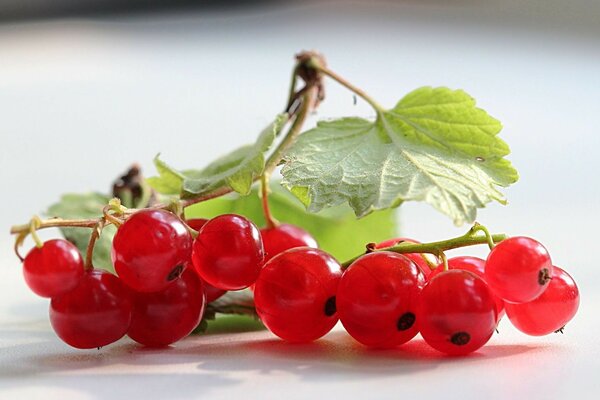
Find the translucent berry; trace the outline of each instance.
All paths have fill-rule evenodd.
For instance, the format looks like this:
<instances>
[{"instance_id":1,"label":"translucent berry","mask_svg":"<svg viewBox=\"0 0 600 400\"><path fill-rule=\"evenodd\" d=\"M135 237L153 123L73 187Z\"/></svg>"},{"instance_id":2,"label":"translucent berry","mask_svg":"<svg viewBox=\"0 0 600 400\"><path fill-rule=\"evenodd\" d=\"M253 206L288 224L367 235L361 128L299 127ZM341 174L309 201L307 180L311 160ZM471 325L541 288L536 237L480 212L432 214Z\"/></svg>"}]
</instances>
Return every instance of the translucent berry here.
<instances>
[{"instance_id":1,"label":"translucent berry","mask_svg":"<svg viewBox=\"0 0 600 400\"><path fill-rule=\"evenodd\" d=\"M245 288L254 283L257 278L264 261L264 249L258 228L250 221L243 216L231 214L225 214L212 219L203 226L194 242L192 260L195 268L202 280L215 287L225 290L237 290Z\"/></svg>"},{"instance_id":2,"label":"translucent berry","mask_svg":"<svg viewBox=\"0 0 600 400\"><path fill-rule=\"evenodd\" d=\"M341 274L341 268L339 264L333 257L321 250L310 248L296 248L285 251L274 257L264 266L256 283L254 292L256 309L259 316L268 329L276 335L285 340L293 342L308 342L318 339L331 330L338 320L336 309L336 293Z\"/></svg>"},{"instance_id":3,"label":"translucent berry","mask_svg":"<svg viewBox=\"0 0 600 400\"><path fill-rule=\"evenodd\" d=\"M562 329L574 316L578 309L580 297L578 288L572 277L566 272L558 267L554 266L552 279L547 288L540 296L528 303L513 304L509 303L506 304L506 312L511 322L516 328L525 333L530 335L537 336L545 335Z\"/></svg>"},{"instance_id":4,"label":"translucent berry","mask_svg":"<svg viewBox=\"0 0 600 400\"><path fill-rule=\"evenodd\" d=\"M129 290L117 276L102 270L91 270L85 272L79 284L72 290L52 299L50 306L50 321L54 330L63 341L76 348L84 349L99 348L114 342L124 336L129 328L132 312L132 304Z\"/></svg>"},{"instance_id":5,"label":"translucent berry","mask_svg":"<svg viewBox=\"0 0 600 400\"><path fill-rule=\"evenodd\" d=\"M317 248L318 246L316 241L308 232L297 226L290 224L281 224L272 228L264 228L260 230L265 252L265 262L280 253L289 249L299 247L308 247Z\"/></svg>"},{"instance_id":6,"label":"translucent berry","mask_svg":"<svg viewBox=\"0 0 600 400\"><path fill-rule=\"evenodd\" d=\"M449 270L441 273L428 281L422 290L420 296L417 317L420 332L425 341L436 350L452 355L464 355L479 349L491 338L496 326L496 314L494 300L492 294L484 280L471 272L460 270Z\"/></svg>"},{"instance_id":7,"label":"translucent berry","mask_svg":"<svg viewBox=\"0 0 600 400\"><path fill-rule=\"evenodd\" d=\"M34 247L26 256L23 262L23 272L26 283L32 291L40 296L50 298L58 296L73 289L78 285L84 274L84 267L82 258L77 248L71 243L62 239L55 239L45 242L41 248Z\"/></svg>"},{"instance_id":8,"label":"translucent berry","mask_svg":"<svg viewBox=\"0 0 600 400\"><path fill-rule=\"evenodd\" d=\"M380 251L365 255L356 260L343 274L338 288L336 300L338 313L342 323L350 335L362 344L375 347L393 347L409 341L418 333L416 315L419 293L425 282L425 277L417 265L405 256L392 252Z\"/></svg>"},{"instance_id":9,"label":"translucent berry","mask_svg":"<svg viewBox=\"0 0 600 400\"><path fill-rule=\"evenodd\" d=\"M473 273L485 280L485 260L476 257L466 256L459 256L459 257L448 258L448 269L452 270L456 269L468 271ZM497 316L497 322L505 315L505 303L501 298L494 294L493 294ZM443 264L441 264L429 275L429 279L432 279L440 273L444 271Z\"/></svg>"},{"instance_id":10,"label":"translucent berry","mask_svg":"<svg viewBox=\"0 0 600 400\"><path fill-rule=\"evenodd\" d=\"M497 244L488 256L485 269L485 279L495 294L508 302L519 303L529 302L542 294L547 287L552 275L552 265L550 257L544 246L535 240L527 237L511 237Z\"/></svg>"},{"instance_id":11,"label":"translucent berry","mask_svg":"<svg viewBox=\"0 0 600 400\"><path fill-rule=\"evenodd\" d=\"M189 335L200 322L205 303L203 288L200 280L193 270L186 270L179 279L162 291L151 293L132 292L133 304L133 313L131 323L127 335L137 342L152 347L167 346Z\"/></svg>"},{"instance_id":12,"label":"translucent berry","mask_svg":"<svg viewBox=\"0 0 600 400\"><path fill-rule=\"evenodd\" d=\"M183 222L175 215L167 211L156 209L147 209L134 213L118 230L113 241L112 258L116 272L123 281L134 290L140 292L153 292L165 289L169 284L180 276L190 258L192 249L192 237Z\"/></svg>"}]
</instances>

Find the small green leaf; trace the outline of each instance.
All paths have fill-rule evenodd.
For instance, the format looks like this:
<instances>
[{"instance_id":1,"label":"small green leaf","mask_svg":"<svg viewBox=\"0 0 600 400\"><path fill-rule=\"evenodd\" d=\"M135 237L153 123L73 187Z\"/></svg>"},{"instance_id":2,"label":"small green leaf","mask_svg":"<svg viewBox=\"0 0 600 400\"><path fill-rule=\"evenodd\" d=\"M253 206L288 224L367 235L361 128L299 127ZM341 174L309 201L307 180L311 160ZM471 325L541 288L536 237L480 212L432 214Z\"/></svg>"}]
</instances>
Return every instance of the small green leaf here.
<instances>
[{"instance_id":1,"label":"small green leaf","mask_svg":"<svg viewBox=\"0 0 600 400\"><path fill-rule=\"evenodd\" d=\"M321 248L330 253L341 262L363 252L367 243L380 241L393 237L397 234L395 214L393 210L378 211L362 219L356 219L351 209L346 205L330 208L315 214L307 212L305 208L290 194L278 184L272 186L273 191L269 197L269 202L272 213L280 221L297 225L305 229L313 235ZM234 213L243 215L255 222L259 227L264 226L265 222L260 200L257 194L250 196L231 195L196 204L186 209L186 218L192 218L201 217L210 218L227 213Z\"/></svg>"},{"instance_id":2,"label":"small green leaf","mask_svg":"<svg viewBox=\"0 0 600 400\"><path fill-rule=\"evenodd\" d=\"M505 198L496 186L507 186L519 179L517 173L505 156L509 154L509 146L497 136L503 126L481 109L475 107L475 101L465 91L425 87L416 90L406 96L391 110L380 112L374 122L359 118L346 118L319 123L317 127L302 134L286 157L283 169L283 185L307 205L309 211L314 212L347 202L359 218L371 212L397 206L404 201L425 201L452 218L456 225L475 221L477 209L494 200L505 204Z\"/></svg>"},{"instance_id":3,"label":"small green leaf","mask_svg":"<svg viewBox=\"0 0 600 400\"><path fill-rule=\"evenodd\" d=\"M259 136L255 144L243 146L216 160L201 170L177 171L156 157L155 162L159 175L148 179L148 183L159 193L173 195L179 194L183 197L200 196L224 186L229 187L236 192L245 195L249 194L253 181L263 173L265 166L265 154L271 147L276 137L284 127L288 119L288 114L280 114Z\"/></svg>"},{"instance_id":4,"label":"small green leaf","mask_svg":"<svg viewBox=\"0 0 600 400\"><path fill-rule=\"evenodd\" d=\"M177 171L164 162L159 158L160 154L154 158L154 163L160 176L147 178L147 183L159 193L167 195L177 195L181 194L184 177L181 173Z\"/></svg>"},{"instance_id":5,"label":"small green leaf","mask_svg":"<svg viewBox=\"0 0 600 400\"><path fill-rule=\"evenodd\" d=\"M59 202L54 204L49 207L46 213L49 217L58 217L66 219L85 219L98 218L102 216L102 210L110 199L109 197L98 193L88 193L86 194L67 194L62 196ZM116 227L109 225L104 228L100 237L97 241L94 248L93 261L94 267L103 269L114 272L110 255L112 240L116 232ZM85 258L87 247L92 230L85 228L70 228L66 227L60 229L65 238L75 244Z\"/></svg>"}]
</instances>

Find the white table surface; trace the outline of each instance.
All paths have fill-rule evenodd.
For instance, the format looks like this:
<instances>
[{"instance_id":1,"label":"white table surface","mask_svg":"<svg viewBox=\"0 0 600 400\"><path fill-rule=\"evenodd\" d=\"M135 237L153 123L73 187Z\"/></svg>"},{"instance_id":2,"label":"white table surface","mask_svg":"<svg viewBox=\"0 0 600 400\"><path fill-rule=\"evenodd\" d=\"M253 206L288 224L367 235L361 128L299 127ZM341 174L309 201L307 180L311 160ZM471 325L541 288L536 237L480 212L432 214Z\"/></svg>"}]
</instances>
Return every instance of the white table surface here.
<instances>
[{"instance_id":1,"label":"white table surface","mask_svg":"<svg viewBox=\"0 0 600 400\"><path fill-rule=\"evenodd\" d=\"M300 6L263 6L255 8L119 18L61 20L0 25L0 179L4 203L0 211L0 399L191 398L402 398L503 399L596 398L599 394L600 275L598 261L600 137L600 7L596 1L566 2L464 2L445 7L442 2L363 3L315 2ZM506 320L487 346L467 358L448 359L428 349L420 339L391 351L370 351L354 343L341 329L310 345L287 345L266 332L191 337L165 350L146 350L126 339L98 351L71 350L54 336L47 319L47 302L26 290L7 230L10 225L23 222L68 191L107 190L113 178L135 160L151 173L151 158L159 151L178 166L199 166L238 143L252 141L257 131L283 106L294 52L314 48L326 53L330 66L390 106L403 94L421 85L441 85L465 89L505 125L502 136L514 150L510 157L522 175L519 183L506 191L511 203L506 208L495 204L481 211L478 219L493 231L534 236L547 245L556 264L571 271L583 293L580 311L564 333L536 339L518 333ZM441 239L464 231L425 205L407 204L400 209L404 234L423 240ZM351 94L328 83L328 98L313 120L349 114L371 115L365 103L353 107Z\"/></svg>"}]
</instances>

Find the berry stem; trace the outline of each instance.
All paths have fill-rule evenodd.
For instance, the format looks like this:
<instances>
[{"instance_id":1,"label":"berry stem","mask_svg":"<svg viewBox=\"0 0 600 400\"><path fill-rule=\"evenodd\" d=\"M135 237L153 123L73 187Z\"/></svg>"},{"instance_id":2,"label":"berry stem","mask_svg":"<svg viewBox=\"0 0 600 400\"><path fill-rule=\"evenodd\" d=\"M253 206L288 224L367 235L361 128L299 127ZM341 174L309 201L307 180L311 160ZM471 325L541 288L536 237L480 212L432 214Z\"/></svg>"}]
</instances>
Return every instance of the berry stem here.
<instances>
[{"instance_id":1,"label":"berry stem","mask_svg":"<svg viewBox=\"0 0 600 400\"><path fill-rule=\"evenodd\" d=\"M314 69L327 76L348 89L366 101L378 114L384 112L385 108L378 103L374 99L361 89L355 86L335 72L326 67L318 58L312 57L307 64L310 67Z\"/></svg>"},{"instance_id":2,"label":"berry stem","mask_svg":"<svg viewBox=\"0 0 600 400\"><path fill-rule=\"evenodd\" d=\"M491 234L490 233L488 229L484 226L476 222L471 229L471 231L476 232L480 231L484 233L487 239L487 243L491 251L495 246L495 244Z\"/></svg>"},{"instance_id":3,"label":"berry stem","mask_svg":"<svg viewBox=\"0 0 600 400\"><path fill-rule=\"evenodd\" d=\"M86 252L85 264L84 265L86 270L93 269L93 253L95 244L98 238L99 238L106 223L106 219L102 218L98 220L91 233Z\"/></svg>"},{"instance_id":4,"label":"berry stem","mask_svg":"<svg viewBox=\"0 0 600 400\"><path fill-rule=\"evenodd\" d=\"M261 187L261 200L262 206L267 228L270 229L278 226L279 222L274 218L270 210L269 205L268 199L269 193L269 182L270 174L265 172L261 177L260 185Z\"/></svg>"},{"instance_id":5,"label":"berry stem","mask_svg":"<svg viewBox=\"0 0 600 400\"><path fill-rule=\"evenodd\" d=\"M404 242L394 246L386 248L376 249L373 251L390 251L402 254L413 253L428 253L440 256L445 251L457 248L483 244L489 244L490 239L492 243L497 243L507 238L506 234L497 234L482 236L477 233L482 230L481 225L477 224L472 227L468 232L463 235L453 238L441 241L426 243L420 243L420 244ZM362 256L362 254L346 261L342 265L343 269L347 268L357 259Z\"/></svg>"}]
</instances>

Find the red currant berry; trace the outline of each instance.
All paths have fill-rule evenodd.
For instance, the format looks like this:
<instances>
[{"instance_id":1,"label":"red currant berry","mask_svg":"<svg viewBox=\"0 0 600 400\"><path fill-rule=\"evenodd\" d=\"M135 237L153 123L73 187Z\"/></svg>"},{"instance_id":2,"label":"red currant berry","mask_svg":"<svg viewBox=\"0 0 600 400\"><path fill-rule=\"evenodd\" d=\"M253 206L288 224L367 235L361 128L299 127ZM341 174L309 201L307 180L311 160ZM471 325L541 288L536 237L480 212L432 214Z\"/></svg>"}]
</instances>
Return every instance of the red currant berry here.
<instances>
[{"instance_id":1,"label":"red currant berry","mask_svg":"<svg viewBox=\"0 0 600 400\"><path fill-rule=\"evenodd\" d=\"M78 285L84 274L84 267L82 258L78 250L74 245L67 241L62 239L56 239L45 242L41 248L34 247L26 256L23 263L23 272L26 283L32 291L40 296L45 297L52 298L67 292L73 289Z\"/></svg>"},{"instance_id":2,"label":"red currant berry","mask_svg":"<svg viewBox=\"0 0 600 400\"><path fill-rule=\"evenodd\" d=\"M491 338L496 326L496 314L493 296L484 280L471 272L460 270L449 270L441 273L429 281L424 287L421 292L417 314L418 327L423 338L431 346L437 350L452 355L464 355L479 349Z\"/></svg>"},{"instance_id":3,"label":"red currant berry","mask_svg":"<svg viewBox=\"0 0 600 400\"><path fill-rule=\"evenodd\" d=\"M341 268L339 264L333 257L321 250L310 248L294 248L281 253L270 260L261 271L255 286L254 295L256 310L262 321L271 332L285 340L293 342L308 342L318 339L331 330L338 320L336 309L336 293L341 274Z\"/></svg>"},{"instance_id":4,"label":"red currant berry","mask_svg":"<svg viewBox=\"0 0 600 400\"><path fill-rule=\"evenodd\" d=\"M264 246L265 254L265 262L269 260L276 255L291 248L302 247L308 247L317 248L318 246L316 241L308 232L297 226L289 224L281 224L272 228L264 228L260 231Z\"/></svg>"},{"instance_id":5,"label":"red currant berry","mask_svg":"<svg viewBox=\"0 0 600 400\"><path fill-rule=\"evenodd\" d=\"M192 260L195 267L202 280L215 287L225 290L238 290L248 287L256 281L264 260L264 252L262 242L258 228L250 221L243 216L231 214L225 214L212 219L203 226L194 242Z\"/></svg>"},{"instance_id":6,"label":"red currant berry","mask_svg":"<svg viewBox=\"0 0 600 400\"><path fill-rule=\"evenodd\" d=\"M133 304L133 313L130 327L127 333L129 337L137 342L150 347L160 347L169 345L189 335L200 321L205 304L205 300L201 281L193 270L186 270L179 279L162 291L151 293L132 292Z\"/></svg>"},{"instance_id":7,"label":"red currant berry","mask_svg":"<svg viewBox=\"0 0 600 400\"><path fill-rule=\"evenodd\" d=\"M208 219L202 218L197 218L193 219L190 219L186 220L187 225L198 232L208 221Z\"/></svg>"},{"instance_id":8,"label":"red currant berry","mask_svg":"<svg viewBox=\"0 0 600 400\"><path fill-rule=\"evenodd\" d=\"M402 254L415 263L421 270L427 279L430 273L431 273L431 269L429 265L426 260L427 255L420 253L411 253L407 254ZM380 243L375 246L376 249L383 249L395 246L403 242L410 243L419 244L420 242L412 239L400 237L400 238L389 239ZM435 260L436 264L439 261Z\"/></svg>"},{"instance_id":9,"label":"red currant berry","mask_svg":"<svg viewBox=\"0 0 600 400\"><path fill-rule=\"evenodd\" d=\"M519 303L529 302L542 294L547 287L552 275L552 265L550 257L544 246L535 240L527 237L513 237L504 240L495 246L488 256L485 269L485 279L495 294L508 302Z\"/></svg>"},{"instance_id":10,"label":"red currant berry","mask_svg":"<svg viewBox=\"0 0 600 400\"><path fill-rule=\"evenodd\" d=\"M455 269L468 271L473 273L485 281L485 261L477 257L465 256L459 256L459 257L448 258L448 269L453 270ZM493 294L497 316L497 322L505 315L505 305L503 300L499 297ZM430 274L429 279L432 279L440 273L444 271L443 264L441 264Z\"/></svg>"},{"instance_id":11,"label":"red currant berry","mask_svg":"<svg viewBox=\"0 0 600 400\"><path fill-rule=\"evenodd\" d=\"M531 302L516 304L506 303L506 309L507 315L514 326L521 331L527 334L535 336L545 335L559 330L563 327L573 318L577 311L579 304L579 291L575 282L571 276L559 267L554 266L552 279L547 288L542 294Z\"/></svg>"},{"instance_id":12,"label":"red currant berry","mask_svg":"<svg viewBox=\"0 0 600 400\"><path fill-rule=\"evenodd\" d=\"M148 209L135 212L118 230L113 241L112 258L116 272L123 281L134 290L140 292L153 292L165 289L169 284L180 276L190 258L193 239L183 222L174 214L164 210L152 209Z\"/></svg>"},{"instance_id":13,"label":"red currant berry","mask_svg":"<svg viewBox=\"0 0 600 400\"><path fill-rule=\"evenodd\" d=\"M382 251L365 255L356 260L343 274L339 284L336 298L338 314L343 325L351 336L364 345L376 347L393 347L406 342L413 338L418 332L416 321L416 312L419 293L425 282L425 277L416 264L406 257L397 253Z\"/></svg>"},{"instance_id":14,"label":"red currant berry","mask_svg":"<svg viewBox=\"0 0 600 400\"><path fill-rule=\"evenodd\" d=\"M124 336L129 328L132 312L132 304L129 291L119 278L114 275L102 270L88 270L83 276L79 284L72 290L51 300L50 309L50 321L54 330L62 340L73 347L82 349L99 348L114 342Z\"/></svg>"}]
</instances>

